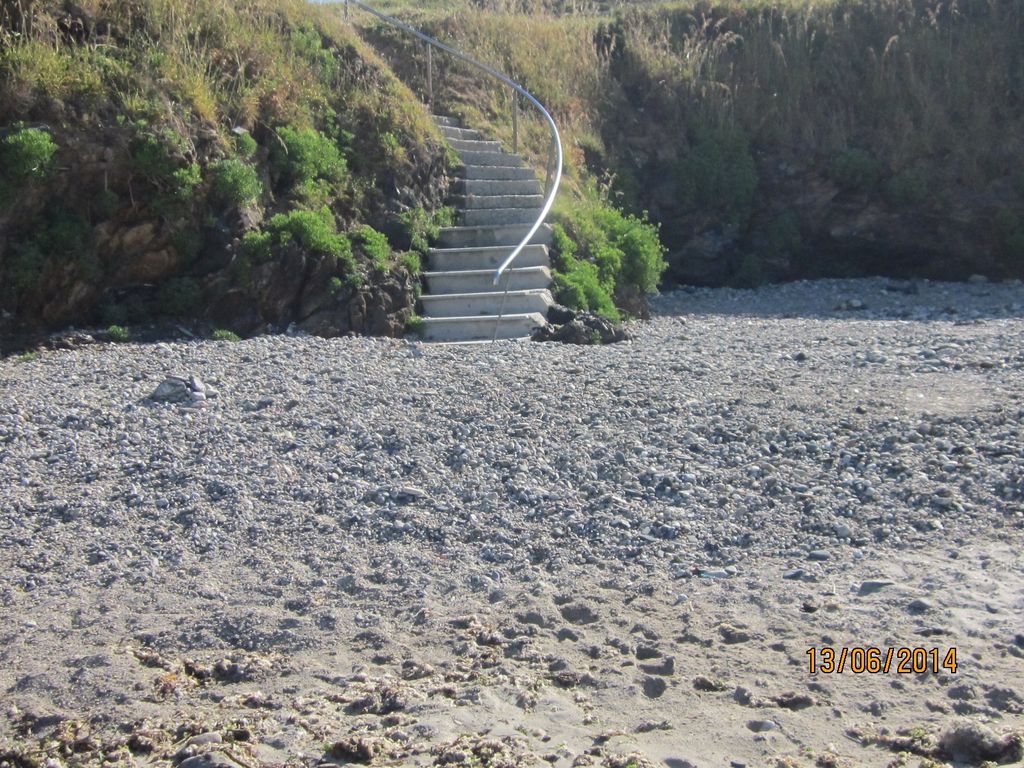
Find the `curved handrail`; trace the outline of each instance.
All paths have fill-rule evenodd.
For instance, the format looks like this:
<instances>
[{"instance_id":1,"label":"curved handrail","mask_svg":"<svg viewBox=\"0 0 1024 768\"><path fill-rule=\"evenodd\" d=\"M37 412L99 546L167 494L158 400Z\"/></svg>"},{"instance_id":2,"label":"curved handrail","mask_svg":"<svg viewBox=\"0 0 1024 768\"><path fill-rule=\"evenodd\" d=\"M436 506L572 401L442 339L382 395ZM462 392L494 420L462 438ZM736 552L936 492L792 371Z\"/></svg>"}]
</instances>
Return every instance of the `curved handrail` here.
<instances>
[{"instance_id":1,"label":"curved handrail","mask_svg":"<svg viewBox=\"0 0 1024 768\"><path fill-rule=\"evenodd\" d=\"M554 180L539 216L523 239L497 269L492 283L497 286L503 274L528 244L544 222L554 203L562 176L563 166L563 150L560 136L556 123L546 108L530 93L524 88L499 71L444 43L392 17L380 12L359 0L345 0L346 11L349 4L357 6L374 16L420 39L430 45L446 52L465 62L474 66L511 87L525 98L538 109L549 124L552 134L552 145L555 150L556 159Z\"/></svg>"}]
</instances>

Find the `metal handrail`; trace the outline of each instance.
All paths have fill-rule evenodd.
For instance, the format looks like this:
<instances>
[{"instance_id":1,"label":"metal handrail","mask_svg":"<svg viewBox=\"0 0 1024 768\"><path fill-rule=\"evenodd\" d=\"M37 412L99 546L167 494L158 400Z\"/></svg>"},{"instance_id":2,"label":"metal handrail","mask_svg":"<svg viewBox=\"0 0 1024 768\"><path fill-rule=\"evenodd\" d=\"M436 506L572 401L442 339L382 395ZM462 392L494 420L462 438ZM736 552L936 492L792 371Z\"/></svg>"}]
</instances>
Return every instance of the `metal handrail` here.
<instances>
[{"instance_id":1,"label":"metal handrail","mask_svg":"<svg viewBox=\"0 0 1024 768\"><path fill-rule=\"evenodd\" d=\"M350 4L356 6L387 23L392 25L422 40L430 46L438 48L475 67L506 84L537 108L549 124L552 135L552 148L556 159L553 183L538 217L524 238L496 270L493 282L497 286L503 275L540 228L552 208L562 176L563 166L563 150L560 136L556 123L546 108L527 90L497 70L446 44L392 17L382 13L359 0L344 0L346 16ZM513 106L514 133L518 134L518 99L514 97ZM550 178L551 166L550 153L547 170ZM432 98L432 81L427 86ZM432 61L428 58L428 64Z\"/></svg>"}]
</instances>

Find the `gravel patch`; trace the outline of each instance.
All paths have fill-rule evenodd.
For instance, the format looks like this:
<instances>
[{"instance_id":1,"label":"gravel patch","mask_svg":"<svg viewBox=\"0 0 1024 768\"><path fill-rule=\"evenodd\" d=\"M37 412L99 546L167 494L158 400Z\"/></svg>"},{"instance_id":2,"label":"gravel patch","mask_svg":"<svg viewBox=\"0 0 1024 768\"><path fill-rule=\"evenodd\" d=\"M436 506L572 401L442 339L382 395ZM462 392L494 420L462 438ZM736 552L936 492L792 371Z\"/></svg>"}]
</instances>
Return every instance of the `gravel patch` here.
<instances>
[{"instance_id":1,"label":"gravel patch","mask_svg":"<svg viewBox=\"0 0 1024 768\"><path fill-rule=\"evenodd\" d=\"M459 347L362 338L261 337L246 341L106 345L0 361L0 611L8 617L0 642L29 633L59 656L78 658L79 686L128 701L83 660L88 650L63 647L59 634L95 623L113 638L154 649L215 649L262 654L294 654L326 646L339 632L382 659L394 644L388 628L430 626L437 605L500 605L514 594L551 593L554 602L539 609L509 605L532 629L569 642L620 615L579 585L615 585L632 599L657 594L677 613L693 610L689 593L776 569L773 581L792 591L836 571L906 553L955 551L973 542L1019 544L1024 517L1024 291L1019 284L916 284L870 280L799 283L753 291L684 290L656 298L652 322L631 326L635 339L602 348L513 343ZM0 689L63 704L82 703L74 687L42 660L27 662L10 647ZM677 663L665 668L660 656L635 682L636 697L661 698ZM870 569L850 588L874 599L899 589ZM721 669L698 685L692 668L685 671L687 696L718 690ZM466 623L479 647L506 642L500 632ZM775 716L752 718L742 731L775 734ZM827 600L819 595L803 611L814 613ZM558 668L561 682L586 679Z\"/></svg>"}]
</instances>

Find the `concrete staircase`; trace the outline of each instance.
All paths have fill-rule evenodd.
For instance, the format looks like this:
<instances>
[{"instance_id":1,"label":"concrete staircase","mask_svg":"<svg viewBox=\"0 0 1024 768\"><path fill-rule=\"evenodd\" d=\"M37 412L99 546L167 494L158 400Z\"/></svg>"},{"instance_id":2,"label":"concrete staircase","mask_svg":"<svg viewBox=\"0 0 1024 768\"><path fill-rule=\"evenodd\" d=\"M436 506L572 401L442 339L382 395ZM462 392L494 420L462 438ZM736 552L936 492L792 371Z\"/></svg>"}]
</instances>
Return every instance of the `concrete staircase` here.
<instances>
[{"instance_id":1,"label":"concrete staircase","mask_svg":"<svg viewBox=\"0 0 1024 768\"><path fill-rule=\"evenodd\" d=\"M524 166L521 156L505 153L498 142L484 140L476 130L463 128L455 118L434 116L442 132L463 163L463 171L451 197L458 210L458 226L441 230L438 247L428 251L427 292L421 297L424 319L421 336L427 341L465 342L528 337L545 322L547 310L554 302L548 289L551 279L548 251L553 231L547 224L541 226L496 287L493 283L494 272L526 235L543 207L543 190L532 169ZM504 295L502 317L498 317Z\"/></svg>"}]
</instances>

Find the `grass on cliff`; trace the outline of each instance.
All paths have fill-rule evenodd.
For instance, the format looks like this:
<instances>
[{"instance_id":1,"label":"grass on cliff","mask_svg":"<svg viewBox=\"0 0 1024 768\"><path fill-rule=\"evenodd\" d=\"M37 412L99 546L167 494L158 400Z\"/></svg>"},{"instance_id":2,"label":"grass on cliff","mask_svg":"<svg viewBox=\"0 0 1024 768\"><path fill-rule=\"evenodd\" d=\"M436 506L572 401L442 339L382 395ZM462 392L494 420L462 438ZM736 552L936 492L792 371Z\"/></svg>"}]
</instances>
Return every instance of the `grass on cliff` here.
<instances>
[{"instance_id":1,"label":"grass on cliff","mask_svg":"<svg viewBox=\"0 0 1024 768\"><path fill-rule=\"evenodd\" d=\"M422 104L342 17L339 10L295 0L232 3L221 0L87 0L71 5L58 0L0 0L0 260L1 302L26 316L42 311L57 295L73 293L96 310L120 318L124 308L100 306L115 292L146 294L144 283L158 283L153 307L132 313L135 323L153 313L177 314L195 311L211 299L201 295L229 237L248 239L236 258L267 252L272 258L293 240L334 261L341 276L361 282L346 232L354 227L385 224L400 193L409 205L445 170L440 135ZM145 248L173 250L173 270L134 279L132 263L147 254L111 246L107 233L148 221L155 231ZM83 222L74 250L46 247L57 219ZM379 268L389 267L379 238L358 253ZM252 265L241 263L229 272L246 288ZM84 319L62 315L43 318L50 324ZM188 301L181 300L179 286L188 285ZM252 248L253 238L265 240L264 249Z\"/></svg>"},{"instance_id":2,"label":"grass on cliff","mask_svg":"<svg viewBox=\"0 0 1024 768\"><path fill-rule=\"evenodd\" d=\"M1024 198L1019 180L1024 151L1024 1L830 0L810 4L801 0L685 0L681 2L574 2L570 0L483 0L412 9L410 3L393 0L390 9L423 25L428 31L512 75L550 108L563 130L570 172L567 189L580 194L580 179L613 179L613 200L637 214L666 200L687 210L682 221L665 220L662 234L672 249L680 249L693 234L714 229L722 239L760 241L767 256L779 245L768 228L791 212L777 211L753 223L750 217L771 165L816 173L846 195L859 195L899 216L914 210L944 219L974 217L979 249L993 248L1020 271L1024 266L1018 245L1024 238ZM454 114L508 143L511 137L511 99L507 88L496 88L468 66L434 57L438 110ZM416 50L399 35L384 29L371 34L410 83L422 83L423 69ZM528 155L542 168L547 150L547 131L530 109L524 109L522 130ZM964 200L975 207L968 212L956 209Z\"/></svg>"}]
</instances>

